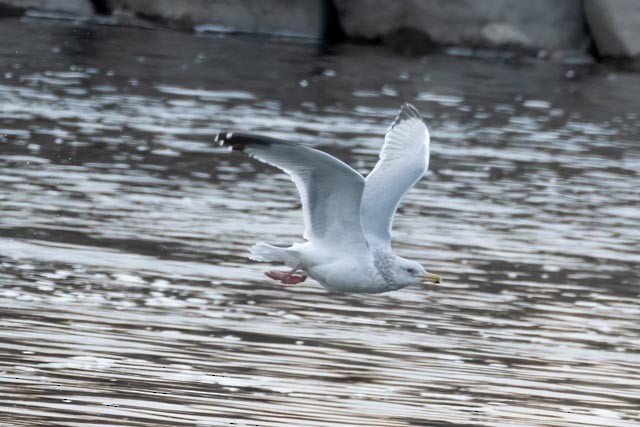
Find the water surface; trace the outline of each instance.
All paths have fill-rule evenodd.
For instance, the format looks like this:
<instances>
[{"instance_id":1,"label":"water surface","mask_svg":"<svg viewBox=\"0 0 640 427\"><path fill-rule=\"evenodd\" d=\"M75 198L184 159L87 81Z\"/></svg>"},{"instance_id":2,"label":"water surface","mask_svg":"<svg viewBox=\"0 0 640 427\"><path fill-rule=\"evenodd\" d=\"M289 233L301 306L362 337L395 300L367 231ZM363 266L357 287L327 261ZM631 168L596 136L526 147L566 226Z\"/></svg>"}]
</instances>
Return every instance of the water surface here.
<instances>
[{"instance_id":1,"label":"water surface","mask_svg":"<svg viewBox=\"0 0 640 427\"><path fill-rule=\"evenodd\" d=\"M631 426L640 424L640 206L640 150L638 143L640 76L593 66L570 66L523 60L484 60L437 55L420 59L400 57L379 48L348 46L327 50L315 45L108 27L79 27L69 22L4 20L1 29L0 68L0 421L6 426L238 426ZM269 167L214 147L212 137L221 129L252 131L312 145L338 156L365 174L375 163L385 130L403 101L413 102L424 114L432 136L432 170L407 197L395 222L394 245L399 254L419 261L446 278L442 287L412 288L376 296L329 294L312 281L286 288L263 277L266 267L246 260L247 248L258 240L282 245L301 240L302 220L295 188L286 176Z\"/></svg>"}]
</instances>

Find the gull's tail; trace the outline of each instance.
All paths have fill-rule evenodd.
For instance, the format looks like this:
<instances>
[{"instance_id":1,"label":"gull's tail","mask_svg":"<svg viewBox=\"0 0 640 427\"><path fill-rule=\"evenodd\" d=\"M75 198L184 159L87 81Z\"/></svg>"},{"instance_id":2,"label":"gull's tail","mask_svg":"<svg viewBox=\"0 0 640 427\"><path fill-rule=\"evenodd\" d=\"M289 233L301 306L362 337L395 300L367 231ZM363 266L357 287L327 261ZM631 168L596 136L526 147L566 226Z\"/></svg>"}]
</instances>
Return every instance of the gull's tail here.
<instances>
[{"instance_id":1,"label":"gull's tail","mask_svg":"<svg viewBox=\"0 0 640 427\"><path fill-rule=\"evenodd\" d=\"M249 249L251 254L249 257L252 260L260 262L282 262L289 266L293 267L299 264L298 259L294 252L288 248L283 248L274 246L261 242L256 244Z\"/></svg>"}]
</instances>

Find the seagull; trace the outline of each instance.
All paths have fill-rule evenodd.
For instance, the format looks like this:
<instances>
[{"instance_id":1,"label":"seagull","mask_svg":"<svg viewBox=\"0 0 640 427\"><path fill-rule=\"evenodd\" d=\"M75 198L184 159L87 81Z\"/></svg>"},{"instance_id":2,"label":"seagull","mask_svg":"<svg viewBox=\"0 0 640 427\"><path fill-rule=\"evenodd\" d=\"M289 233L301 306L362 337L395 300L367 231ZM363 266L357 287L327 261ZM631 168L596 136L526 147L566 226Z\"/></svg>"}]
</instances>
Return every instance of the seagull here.
<instances>
[{"instance_id":1,"label":"seagull","mask_svg":"<svg viewBox=\"0 0 640 427\"><path fill-rule=\"evenodd\" d=\"M250 259L260 262L279 262L291 267L290 271L271 271L264 273L271 279L290 285L302 282L309 276L331 291L346 293L380 293L397 290L412 285L441 283L441 277L428 272L420 263L397 256L391 248L391 227L396 210L403 197L423 176L428 169L430 136L418 110L406 102L387 131L377 164L366 178L342 161L324 152L303 145L249 133L226 132L217 134L215 140L220 145L245 154L280 169L289 175L296 186L301 198L304 218L304 243L295 243L288 247L278 247L260 242L250 248Z\"/></svg>"}]
</instances>

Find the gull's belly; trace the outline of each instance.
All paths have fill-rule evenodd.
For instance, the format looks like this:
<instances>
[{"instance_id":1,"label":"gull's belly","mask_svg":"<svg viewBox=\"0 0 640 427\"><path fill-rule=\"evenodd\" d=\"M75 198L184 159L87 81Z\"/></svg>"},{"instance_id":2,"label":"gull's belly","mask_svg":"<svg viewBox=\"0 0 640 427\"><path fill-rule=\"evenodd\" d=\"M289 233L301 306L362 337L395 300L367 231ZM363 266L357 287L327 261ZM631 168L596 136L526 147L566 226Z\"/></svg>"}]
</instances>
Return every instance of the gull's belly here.
<instances>
[{"instance_id":1,"label":"gull's belly","mask_svg":"<svg viewBox=\"0 0 640 427\"><path fill-rule=\"evenodd\" d=\"M346 258L308 268L307 273L324 287L332 291L350 293L378 293L387 291L387 284L380 275L372 262L362 262L362 260L355 260L350 258Z\"/></svg>"},{"instance_id":2,"label":"gull's belly","mask_svg":"<svg viewBox=\"0 0 640 427\"><path fill-rule=\"evenodd\" d=\"M355 253L347 251L342 251L333 247L327 247L317 243L306 242L301 244L294 244L292 248L296 251L306 273L324 287L332 291L350 293L376 293L385 292L389 290L386 282L375 267L373 255L369 251Z\"/></svg>"}]
</instances>

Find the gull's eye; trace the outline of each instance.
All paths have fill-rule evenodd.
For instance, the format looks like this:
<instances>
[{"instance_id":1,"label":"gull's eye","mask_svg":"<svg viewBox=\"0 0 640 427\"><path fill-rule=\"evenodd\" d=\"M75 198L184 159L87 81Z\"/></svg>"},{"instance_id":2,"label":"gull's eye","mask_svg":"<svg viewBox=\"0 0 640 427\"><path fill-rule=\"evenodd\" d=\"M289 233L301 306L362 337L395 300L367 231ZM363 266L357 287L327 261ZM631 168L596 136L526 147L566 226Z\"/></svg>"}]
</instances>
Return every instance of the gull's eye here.
<instances>
[{"instance_id":1,"label":"gull's eye","mask_svg":"<svg viewBox=\"0 0 640 427\"><path fill-rule=\"evenodd\" d=\"M405 270L410 274L414 274L416 271L416 270L412 268L409 268Z\"/></svg>"}]
</instances>

